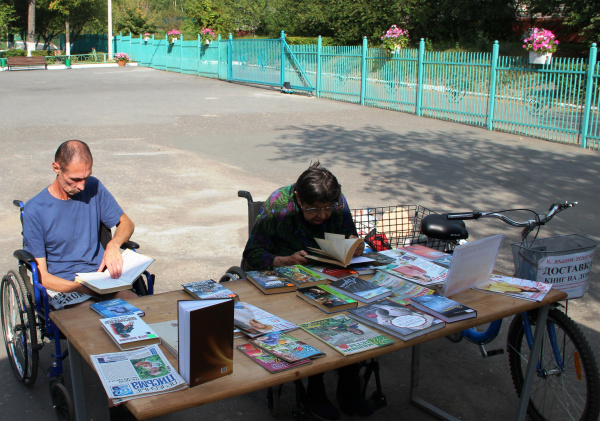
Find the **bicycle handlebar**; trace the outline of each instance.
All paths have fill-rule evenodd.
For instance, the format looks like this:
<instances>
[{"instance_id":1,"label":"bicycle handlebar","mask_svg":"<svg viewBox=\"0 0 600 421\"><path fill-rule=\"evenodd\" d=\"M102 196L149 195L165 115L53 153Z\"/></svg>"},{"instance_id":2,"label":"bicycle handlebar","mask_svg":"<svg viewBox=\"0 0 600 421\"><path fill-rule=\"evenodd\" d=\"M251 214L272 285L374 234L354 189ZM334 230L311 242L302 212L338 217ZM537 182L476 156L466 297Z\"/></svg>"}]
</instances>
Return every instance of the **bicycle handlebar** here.
<instances>
[{"instance_id":1,"label":"bicycle handlebar","mask_svg":"<svg viewBox=\"0 0 600 421\"><path fill-rule=\"evenodd\" d=\"M447 220L467 220L491 217L499 219L508 224L517 227L523 227L522 237L523 241L528 235L532 231L536 228L545 224L551 220L558 213L568 208L573 207L579 203L577 202L565 202L561 203L555 201L549 208L548 214L544 215L528 209L514 209L490 212L474 211L470 212L450 213L447 214ZM518 210L525 210L531 212L535 215L535 219L519 222L511 219L502 213Z\"/></svg>"}]
</instances>

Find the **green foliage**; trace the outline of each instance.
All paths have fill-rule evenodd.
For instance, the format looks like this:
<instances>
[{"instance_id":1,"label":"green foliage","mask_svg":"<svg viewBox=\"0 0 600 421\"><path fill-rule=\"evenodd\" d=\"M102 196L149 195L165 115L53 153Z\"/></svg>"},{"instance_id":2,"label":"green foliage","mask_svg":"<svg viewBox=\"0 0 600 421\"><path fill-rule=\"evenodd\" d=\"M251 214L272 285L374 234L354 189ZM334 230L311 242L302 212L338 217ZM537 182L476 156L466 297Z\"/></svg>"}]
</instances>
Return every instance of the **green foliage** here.
<instances>
[{"instance_id":1,"label":"green foliage","mask_svg":"<svg viewBox=\"0 0 600 421\"><path fill-rule=\"evenodd\" d=\"M209 0L187 0L184 5L184 11L187 18L182 26L185 32L199 34L202 28L214 28L218 34L219 30L220 14L216 6Z\"/></svg>"},{"instance_id":2,"label":"green foliage","mask_svg":"<svg viewBox=\"0 0 600 421\"><path fill-rule=\"evenodd\" d=\"M5 30L10 27L11 24L17 20L17 15L15 10L13 6L9 4L0 3L0 29Z\"/></svg>"},{"instance_id":3,"label":"green foliage","mask_svg":"<svg viewBox=\"0 0 600 421\"><path fill-rule=\"evenodd\" d=\"M28 55L26 54L28 53L24 50L20 49L11 49L1 53L3 58L10 57L20 57Z\"/></svg>"},{"instance_id":4,"label":"green foliage","mask_svg":"<svg viewBox=\"0 0 600 421\"><path fill-rule=\"evenodd\" d=\"M151 8L149 1L127 0L120 4L116 18L114 22L114 30L126 34L140 35L146 32L155 32L157 29L156 23L157 19L157 15Z\"/></svg>"},{"instance_id":5,"label":"green foliage","mask_svg":"<svg viewBox=\"0 0 600 421\"><path fill-rule=\"evenodd\" d=\"M433 43L431 39L429 38L425 38L425 51L431 52L434 51Z\"/></svg>"},{"instance_id":6,"label":"green foliage","mask_svg":"<svg viewBox=\"0 0 600 421\"><path fill-rule=\"evenodd\" d=\"M286 36L286 42L290 45L314 45L318 44L318 37L300 37ZM332 37L321 37L322 46L331 46L338 45Z\"/></svg>"}]
</instances>

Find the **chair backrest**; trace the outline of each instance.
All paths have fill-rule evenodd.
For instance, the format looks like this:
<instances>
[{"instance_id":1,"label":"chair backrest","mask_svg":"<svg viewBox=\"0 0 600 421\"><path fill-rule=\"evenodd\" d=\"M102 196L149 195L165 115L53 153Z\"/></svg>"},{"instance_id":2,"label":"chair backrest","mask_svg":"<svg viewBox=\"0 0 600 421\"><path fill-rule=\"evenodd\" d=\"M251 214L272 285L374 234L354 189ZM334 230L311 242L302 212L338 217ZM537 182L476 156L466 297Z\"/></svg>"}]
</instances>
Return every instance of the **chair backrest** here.
<instances>
[{"instance_id":1,"label":"chair backrest","mask_svg":"<svg viewBox=\"0 0 600 421\"><path fill-rule=\"evenodd\" d=\"M263 205L264 201L254 201L250 193L247 191L240 190L238 193L238 197L243 197L247 199L248 211L248 234L249 236L256 221L256 218L260 212Z\"/></svg>"}]
</instances>

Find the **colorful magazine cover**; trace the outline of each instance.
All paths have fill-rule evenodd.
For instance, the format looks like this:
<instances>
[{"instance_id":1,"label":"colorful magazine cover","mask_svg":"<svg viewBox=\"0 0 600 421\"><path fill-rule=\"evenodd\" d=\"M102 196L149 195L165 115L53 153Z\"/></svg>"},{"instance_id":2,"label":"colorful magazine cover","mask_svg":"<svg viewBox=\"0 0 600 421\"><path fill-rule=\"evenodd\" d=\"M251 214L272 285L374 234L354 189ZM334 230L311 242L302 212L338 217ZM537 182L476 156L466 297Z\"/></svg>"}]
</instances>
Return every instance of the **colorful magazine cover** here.
<instances>
[{"instance_id":1,"label":"colorful magazine cover","mask_svg":"<svg viewBox=\"0 0 600 421\"><path fill-rule=\"evenodd\" d=\"M369 302L391 295L389 289L381 287L363 279L355 277L349 277L330 283L331 288L358 300L364 302Z\"/></svg>"},{"instance_id":2,"label":"colorful magazine cover","mask_svg":"<svg viewBox=\"0 0 600 421\"><path fill-rule=\"evenodd\" d=\"M409 254L404 254L398 258L394 264L387 265L378 267L378 269L393 275L401 277L409 281L424 285L437 284L444 283L447 277L448 269L432 262L417 256Z\"/></svg>"},{"instance_id":3,"label":"colorful magazine cover","mask_svg":"<svg viewBox=\"0 0 600 421\"><path fill-rule=\"evenodd\" d=\"M234 303L234 325L247 335L253 338L272 332L285 331L296 329L297 325L289 322L246 302L239 301Z\"/></svg>"},{"instance_id":4,"label":"colorful magazine cover","mask_svg":"<svg viewBox=\"0 0 600 421\"><path fill-rule=\"evenodd\" d=\"M417 244L409 245L398 248L411 254L416 255L430 261L438 259L447 256L449 254L423 245Z\"/></svg>"},{"instance_id":5,"label":"colorful magazine cover","mask_svg":"<svg viewBox=\"0 0 600 421\"><path fill-rule=\"evenodd\" d=\"M207 280L204 280L187 283L181 285L186 292L192 296L199 299L207 299L230 298L235 299L239 297L236 294L220 284L211 279Z\"/></svg>"},{"instance_id":6,"label":"colorful magazine cover","mask_svg":"<svg viewBox=\"0 0 600 421\"><path fill-rule=\"evenodd\" d=\"M283 360L249 343L236 346L236 348L250 358L259 365L272 373L287 370L291 368L311 363L311 359L305 359L292 363Z\"/></svg>"},{"instance_id":7,"label":"colorful magazine cover","mask_svg":"<svg viewBox=\"0 0 600 421\"><path fill-rule=\"evenodd\" d=\"M410 300L412 297L433 294L435 290L412 283L406 280L379 270L369 281L374 284L388 289L392 291L392 295L386 298L387 300L396 302L402 305L406 305L410 304Z\"/></svg>"},{"instance_id":8,"label":"colorful magazine cover","mask_svg":"<svg viewBox=\"0 0 600 421\"><path fill-rule=\"evenodd\" d=\"M280 332L273 332L249 341L252 344L288 362L296 362L308 358L312 358L312 359L324 356L325 354L312 346L301 341L288 334Z\"/></svg>"},{"instance_id":9,"label":"colorful magazine cover","mask_svg":"<svg viewBox=\"0 0 600 421\"><path fill-rule=\"evenodd\" d=\"M319 284L324 284L328 283L328 279L320 274L305 267L301 265L295 265L293 266L288 266L278 267L274 269L275 272L290 279L293 283L300 287Z\"/></svg>"},{"instance_id":10,"label":"colorful magazine cover","mask_svg":"<svg viewBox=\"0 0 600 421\"><path fill-rule=\"evenodd\" d=\"M326 343L337 351L345 355L349 355L385 346L391 345L394 341L376 332L352 319L345 315L337 315L332 317L301 324L300 327L304 330Z\"/></svg>"},{"instance_id":11,"label":"colorful magazine cover","mask_svg":"<svg viewBox=\"0 0 600 421\"><path fill-rule=\"evenodd\" d=\"M514 297L531 301L541 301L552 288L551 284L504 276L496 275L492 275L489 280L489 282L478 289Z\"/></svg>"},{"instance_id":12,"label":"colorful magazine cover","mask_svg":"<svg viewBox=\"0 0 600 421\"><path fill-rule=\"evenodd\" d=\"M141 317L145 315L144 311L141 310L129 303L119 298L103 301L90 304L90 308L105 318L136 314Z\"/></svg>"}]
</instances>

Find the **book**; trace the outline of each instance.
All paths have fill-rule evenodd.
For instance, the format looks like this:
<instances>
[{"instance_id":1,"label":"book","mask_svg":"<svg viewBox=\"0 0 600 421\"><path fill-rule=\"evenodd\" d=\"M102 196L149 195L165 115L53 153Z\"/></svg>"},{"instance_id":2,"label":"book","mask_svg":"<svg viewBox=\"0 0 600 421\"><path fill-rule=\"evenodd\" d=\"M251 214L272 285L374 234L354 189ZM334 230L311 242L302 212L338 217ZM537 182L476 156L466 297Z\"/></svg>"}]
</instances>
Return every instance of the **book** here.
<instances>
[{"instance_id":1,"label":"book","mask_svg":"<svg viewBox=\"0 0 600 421\"><path fill-rule=\"evenodd\" d=\"M331 313L346 310L350 308L354 308L358 306L358 302L347 296L331 288L327 285L319 285L314 287L300 288L297 291L297 296L327 313Z\"/></svg>"},{"instance_id":2,"label":"book","mask_svg":"<svg viewBox=\"0 0 600 421\"><path fill-rule=\"evenodd\" d=\"M309 358L292 363L288 362L268 353L261 349L249 343L236 346L239 351L250 358L259 365L272 373L283 371L299 366L309 364L312 362Z\"/></svg>"},{"instance_id":3,"label":"book","mask_svg":"<svg viewBox=\"0 0 600 421\"><path fill-rule=\"evenodd\" d=\"M328 284L329 279L314 271L301 265L295 265L293 266L287 266L274 268L274 271L278 273L279 275L287 277L297 287L307 287L317 285Z\"/></svg>"},{"instance_id":4,"label":"book","mask_svg":"<svg viewBox=\"0 0 600 421\"><path fill-rule=\"evenodd\" d=\"M445 325L443 321L433 316L393 302L384 301L379 303L373 303L366 306L350 310L348 313L350 317L380 330L405 341L409 340L427 333L441 328Z\"/></svg>"},{"instance_id":5,"label":"book","mask_svg":"<svg viewBox=\"0 0 600 421\"><path fill-rule=\"evenodd\" d=\"M356 300L366 303L370 303L385 297L391 295L391 290L376 285L368 281L355 277L349 277L331 283L329 287Z\"/></svg>"},{"instance_id":6,"label":"book","mask_svg":"<svg viewBox=\"0 0 600 421\"><path fill-rule=\"evenodd\" d=\"M109 398L116 404L136 398L186 389L187 385L156 344L134 350L112 353L90 355L91 362L99 376Z\"/></svg>"},{"instance_id":7,"label":"book","mask_svg":"<svg viewBox=\"0 0 600 421\"><path fill-rule=\"evenodd\" d=\"M393 293L385 299L403 305L407 305L411 303L411 298L424 295L433 294L434 290L411 282L385 272L379 271L368 281L376 285L389 289Z\"/></svg>"},{"instance_id":8,"label":"book","mask_svg":"<svg viewBox=\"0 0 600 421\"><path fill-rule=\"evenodd\" d=\"M449 254L438 250L433 248L427 247L423 245L418 244L414 244L405 246L399 248L400 250L405 251L411 254L416 255L423 258L431 261L437 259L450 255Z\"/></svg>"},{"instance_id":9,"label":"book","mask_svg":"<svg viewBox=\"0 0 600 421\"><path fill-rule=\"evenodd\" d=\"M121 277L113 279L108 271L100 272L77 273L75 281L80 283L97 293L102 295L123 290L131 289L134 282L152 263L154 259L138 253L131 249L127 249L122 253L123 263L123 269Z\"/></svg>"},{"instance_id":10,"label":"book","mask_svg":"<svg viewBox=\"0 0 600 421\"><path fill-rule=\"evenodd\" d=\"M366 253L362 255L364 256L373 259L376 263L374 264L379 263L379 265L384 265L392 263L395 261L395 258L387 256L384 254L380 252L369 252L371 253Z\"/></svg>"},{"instance_id":11,"label":"book","mask_svg":"<svg viewBox=\"0 0 600 421\"><path fill-rule=\"evenodd\" d=\"M211 279L204 280L187 283L181 285L185 291L193 297L199 299L211 299L230 298L234 300L239 300L239 296L235 293L228 289L220 283L218 283Z\"/></svg>"},{"instance_id":12,"label":"book","mask_svg":"<svg viewBox=\"0 0 600 421\"><path fill-rule=\"evenodd\" d=\"M129 303L124 300L119 298L97 302L90 304L90 308L105 318L121 316L125 315L136 314L141 317L145 316L145 312L141 310Z\"/></svg>"},{"instance_id":13,"label":"book","mask_svg":"<svg viewBox=\"0 0 600 421\"><path fill-rule=\"evenodd\" d=\"M452 261L453 255L454 254L447 254L447 255L439 257L439 258L432 260L435 263L444 267L449 268L450 265Z\"/></svg>"},{"instance_id":14,"label":"book","mask_svg":"<svg viewBox=\"0 0 600 421\"><path fill-rule=\"evenodd\" d=\"M178 319L155 323L149 323L148 326L161 338L161 342L165 347L170 352L176 357L178 357Z\"/></svg>"},{"instance_id":15,"label":"book","mask_svg":"<svg viewBox=\"0 0 600 421\"><path fill-rule=\"evenodd\" d=\"M362 238L352 238L346 239L344 235L341 234L325 233L324 239L316 238L315 239L320 248L307 247L312 254L307 255L304 257L345 267L350 264L356 250L364 241Z\"/></svg>"},{"instance_id":16,"label":"book","mask_svg":"<svg viewBox=\"0 0 600 421\"><path fill-rule=\"evenodd\" d=\"M138 348L149 345L160 343L160 337L136 314L101 319L99 320L104 329L118 346L122 350L126 350Z\"/></svg>"},{"instance_id":17,"label":"book","mask_svg":"<svg viewBox=\"0 0 600 421\"><path fill-rule=\"evenodd\" d=\"M234 301L230 299L219 299L215 300L190 300L178 301L178 341L179 345L178 370L183 379L191 386L195 386L231 374L233 370L233 339Z\"/></svg>"},{"instance_id":18,"label":"book","mask_svg":"<svg viewBox=\"0 0 600 421\"><path fill-rule=\"evenodd\" d=\"M320 264L318 265L309 265L309 269L319 273L324 277L328 279L333 281L347 277L354 276L358 276L358 272L350 268L343 268L327 265Z\"/></svg>"},{"instance_id":19,"label":"book","mask_svg":"<svg viewBox=\"0 0 600 421\"><path fill-rule=\"evenodd\" d=\"M374 331L345 315L341 314L332 317L300 324L301 328L313 336L324 342L343 355L350 355L361 352L386 346L391 345L394 341L379 333Z\"/></svg>"},{"instance_id":20,"label":"book","mask_svg":"<svg viewBox=\"0 0 600 421\"><path fill-rule=\"evenodd\" d=\"M254 338L268 333L281 331L283 332L296 329L298 326L263 310L251 304L241 301L235 302L234 309L234 323L237 328L249 337Z\"/></svg>"},{"instance_id":21,"label":"book","mask_svg":"<svg viewBox=\"0 0 600 421\"><path fill-rule=\"evenodd\" d=\"M499 252L500 246L505 234L498 234L483 239L461 245L455 248L452 260L442 292L443 295L448 297L461 292L467 289L481 286L489 280Z\"/></svg>"},{"instance_id":22,"label":"book","mask_svg":"<svg viewBox=\"0 0 600 421\"><path fill-rule=\"evenodd\" d=\"M530 301L541 301L552 288L552 284L498 275L492 275L487 283L478 288L481 290L509 296Z\"/></svg>"},{"instance_id":23,"label":"book","mask_svg":"<svg viewBox=\"0 0 600 421\"><path fill-rule=\"evenodd\" d=\"M412 306L418 309L437 317L447 322L453 322L475 317L477 316L477 312L472 308L439 294L431 294L412 298L411 301Z\"/></svg>"},{"instance_id":24,"label":"book","mask_svg":"<svg viewBox=\"0 0 600 421\"><path fill-rule=\"evenodd\" d=\"M366 263L350 264L349 268L355 271L360 275L364 275L373 274L377 272L376 267L377 266L381 265L377 262L368 262Z\"/></svg>"},{"instance_id":25,"label":"book","mask_svg":"<svg viewBox=\"0 0 600 421\"><path fill-rule=\"evenodd\" d=\"M420 257L406 253L399 256L395 263L379 267L377 269L421 285L431 285L445 282L447 275L448 269Z\"/></svg>"},{"instance_id":26,"label":"book","mask_svg":"<svg viewBox=\"0 0 600 421\"><path fill-rule=\"evenodd\" d=\"M260 271L246 271L247 279L265 294L270 294L288 292L296 291L296 285L291 282L286 276L283 276L272 270L264 270Z\"/></svg>"},{"instance_id":27,"label":"book","mask_svg":"<svg viewBox=\"0 0 600 421\"><path fill-rule=\"evenodd\" d=\"M312 359L322 357L326 354L310 345L303 342L288 334L280 332L274 332L249 340L250 343L277 357L282 359L290 363L300 361L307 358Z\"/></svg>"}]
</instances>

